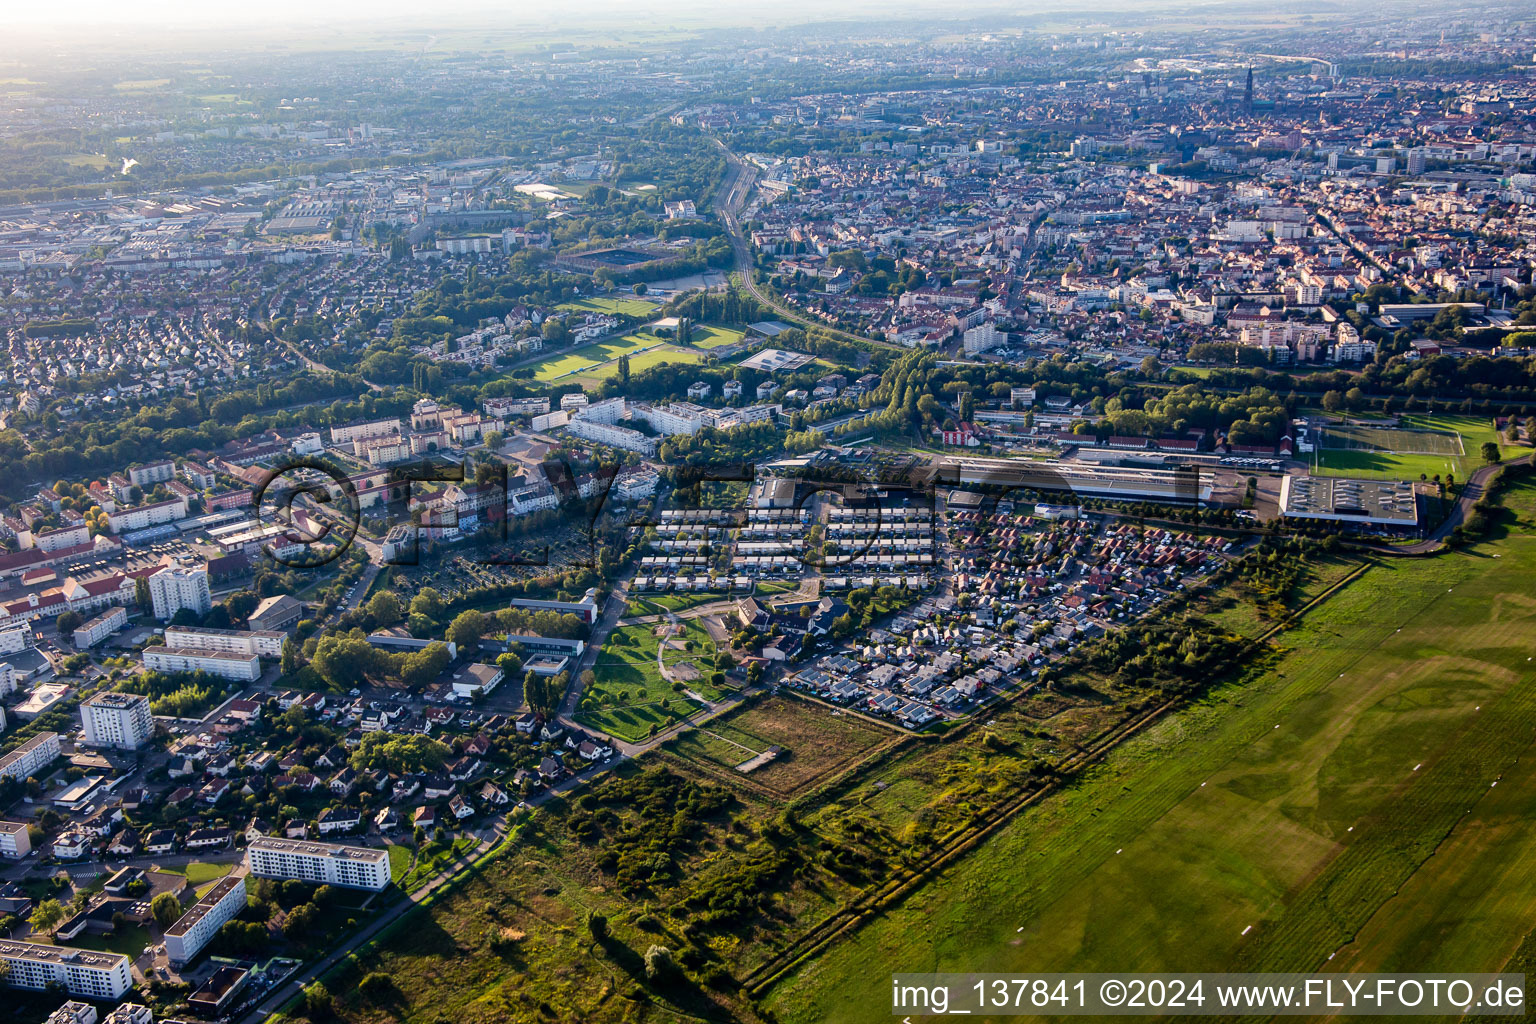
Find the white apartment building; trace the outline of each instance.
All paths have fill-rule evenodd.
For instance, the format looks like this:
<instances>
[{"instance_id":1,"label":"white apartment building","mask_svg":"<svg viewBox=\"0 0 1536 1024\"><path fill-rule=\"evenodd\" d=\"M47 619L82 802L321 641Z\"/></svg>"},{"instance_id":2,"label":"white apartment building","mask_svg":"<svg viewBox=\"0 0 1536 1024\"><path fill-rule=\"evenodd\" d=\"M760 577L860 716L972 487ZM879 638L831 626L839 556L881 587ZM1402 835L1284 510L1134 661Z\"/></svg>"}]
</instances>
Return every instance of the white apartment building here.
<instances>
[{"instance_id":1,"label":"white apartment building","mask_svg":"<svg viewBox=\"0 0 1536 1024\"><path fill-rule=\"evenodd\" d=\"M117 1000L133 985L129 957L120 954L0 939L0 960L9 966L8 982L12 986L42 991L52 984L59 984L71 995L98 1001Z\"/></svg>"},{"instance_id":2,"label":"white apartment building","mask_svg":"<svg viewBox=\"0 0 1536 1024\"><path fill-rule=\"evenodd\" d=\"M29 631L26 620L0 625L0 654L16 653L25 650L28 644Z\"/></svg>"},{"instance_id":3,"label":"white apartment building","mask_svg":"<svg viewBox=\"0 0 1536 1024\"><path fill-rule=\"evenodd\" d=\"M273 837L256 837L247 847L247 863L252 874L262 877L293 879L358 889L381 890L391 881L386 850Z\"/></svg>"},{"instance_id":4,"label":"white apartment building","mask_svg":"<svg viewBox=\"0 0 1536 1024\"><path fill-rule=\"evenodd\" d=\"M580 438L624 450L633 451L653 458L657 452L657 442L655 438L626 427L573 418L565 427L569 433Z\"/></svg>"},{"instance_id":5,"label":"white apartment building","mask_svg":"<svg viewBox=\"0 0 1536 1024\"><path fill-rule=\"evenodd\" d=\"M122 509L108 514L108 524L112 533L120 534L178 520L186 517L188 509L186 499L180 495L165 501Z\"/></svg>"},{"instance_id":6,"label":"white apartment building","mask_svg":"<svg viewBox=\"0 0 1536 1024\"><path fill-rule=\"evenodd\" d=\"M9 753L0 758L0 778L6 777L24 780L50 764L62 754L58 734L51 732L43 732L31 738Z\"/></svg>"},{"instance_id":7,"label":"white apartment building","mask_svg":"<svg viewBox=\"0 0 1536 1024\"><path fill-rule=\"evenodd\" d=\"M647 421L653 429L664 435L684 434L690 435L696 432L708 422L705 409L692 403L679 402L666 405L637 404L632 411Z\"/></svg>"},{"instance_id":8,"label":"white apartment building","mask_svg":"<svg viewBox=\"0 0 1536 1024\"><path fill-rule=\"evenodd\" d=\"M86 544L90 539L88 528L82 524L38 533L33 538L34 546L38 549L49 553L64 548Z\"/></svg>"},{"instance_id":9,"label":"white apartment building","mask_svg":"<svg viewBox=\"0 0 1536 1024\"><path fill-rule=\"evenodd\" d=\"M132 1003L122 1003L102 1019L102 1024L153 1024L153 1014L150 1008L142 1004Z\"/></svg>"},{"instance_id":10,"label":"white apartment building","mask_svg":"<svg viewBox=\"0 0 1536 1024\"><path fill-rule=\"evenodd\" d=\"M164 568L148 577L154 617L162 621L170 620L179 611L185 608L193 611L200 616L206 614L211 610L212 602L206 566L196 568L175 565Z\"/></svg>"},{"instance_id":11,"label":"white apartment building","mask_svg":"<svg viewBox=\"0 0 1536 1024\"><path fill-rule=\"evenodd\" d=\"M280 657L283 643L288 634L277 631L245 630L168 626L164 633L166 646L173 648L196 648L236 654L275 658Z\"/></svg>"},{"instance_id":12,"label":"white apartment building","mask_svg":"<svg viewBox=\"0 0 1536 1024\"><path fill-rule=\"evenodd\" d=\"M115 606L84 623L74 631L73 640L77 650L85 650L95 646L113 633L125 627L127 623L127 610L121 606Z\"/></svg>"},{"instance_id":13,"label":"white apartment building","mask_svg":"<svg viewBox=\"0 0 1536 1024\"><path fill-rule=\"evenodd\" d=\"M146 667L164 672L203 672L223 678L249 682L257 681L262 673L259 657L198 648L174 648L159 646L151 646L143 650L143 660Z\"/></svg>"},{"instance_id":14,"label":"white apartment building","mask_svg":"<svg viewBox=\"0 0 1536 1024\"><path fill-rule=\"evenodd\" d=\"M502 419L516 415L529 416L540 415L550 411L550 401L547 396L530 398L509 398L503 397L486 399L483 403L485 414L493 418Z\"/></svg>"},{"instance_id":15,"label":"white apartment building","mask_svg":"<svg viewBox=\"0 0 1536 1024\"><path fill-rule=\"evenodd\" d=\"M19 822L0 821L0 857L8 859L20 859L28 855L31 850L30 837L27 824Z\"/></svg>"},{"instance_id":16,"label":"white apartment building","mask_svg":"<svg viewBox=\"0 0 1536 1024\"><path fill-rule=\"evenodd\" d=\"M135 750L149 741L153 735L154 728L149 699L143 695L108 691L95 693L80 706L84 727L85 743L90 746Z\"/></svg>"},{"instance_id":17,"label":"white apartment building","mask_svg":"<svg viewBox=\"0 0 1536 1024\"><path fill-rule=\"evenodd\" d=\"M365 439L403 433L400 418L364 420L330 428L331 438L333 444L346 444Z\"/></svg>"},{"instance_id":18,"label":"white apartment building","mask_svg":"<svg viewBox=\"0 0 1536 1024\"><path fill-rule=\"evenodd\" d=\"M17 687L15 667L8 662L0 662L0 698L7 696L15 691Z\"/></svg>"},{"instance_id":19,"label":"white apartment building","mask_svg":"<svg viewBox=\"0 0 1536 1024\"><path fill-rule=\"evenodd\" d=\"M180 966L189 962L212 940L224 923L234 918L247 904L247 892L244 877L226 877L221 880L165 931L164 936L167 957L173 965Z\"/></svg>"},{"instance_id":20,"label":"white apartment building","mask_svg":"<svg viewBox=\"0 0 1536 1024\"><path fill-rule=\"evenodd\" d=\"M627 415L625 399L620 396L596 402L590 402L573 414L573 418L608 424L616 424Z\"/></svg>"},{"instance_id":21,"label":"white apartment building","mask_svg":"<svg viewBox=\"0 0 1536 1024\"><path fill-rule=\"evenodd\" d=\"M976 355L1001 345L1007 340L1007 333L999 330L994 323L986 322L970 328L963 333L963 348L966 355Z\"/></svg>"},{"instance_id":22,"label":"white apartment building","mask_svg":"<svg viewBox=\"0 0 1536 1024\"><path fill-rule=\"evenodd\" d=\"M97 1024L98 1018L98 1011L92 1004L79 1001L72 1000L64 1003L46 1019L45 1024Z\"/></svg>"}]
</instances>

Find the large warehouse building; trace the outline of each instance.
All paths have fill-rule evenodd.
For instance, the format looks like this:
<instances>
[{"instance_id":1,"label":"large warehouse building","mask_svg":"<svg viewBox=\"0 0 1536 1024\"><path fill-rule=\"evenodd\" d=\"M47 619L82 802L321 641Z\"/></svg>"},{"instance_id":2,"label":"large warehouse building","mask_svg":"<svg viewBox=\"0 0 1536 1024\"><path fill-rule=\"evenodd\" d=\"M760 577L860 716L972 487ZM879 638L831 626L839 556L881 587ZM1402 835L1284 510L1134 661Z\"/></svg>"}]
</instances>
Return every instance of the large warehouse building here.
<instances>
[{"instance_id":1,"label":"large warehouse building","mask_svg":"<svg viewBox=\"0 0 1536 1024\"><path fill-rule=\"evenodd\" d=\"M1301 476L1287 476L1281 482L1280 513L1287 518L1323 520L1337 522L1408 528L1416 527L1418 523L1417 500L1412 482Z\"/></svg>"},{"instance_id":2,"label":"large warehouse building","mask_svg":"<svg viewBox=\"0 0 1536 1024\"><path fill-rule=\"evenodd\" d=\"M1194 505L1208 502L1212 494L1212 478L1195 467L1165 468L1108 466L1075 462L988 458L953 458L940 461L936 466L937 484L953 486L984 485L1133 502Z\"/></svg>"}]
</instances>

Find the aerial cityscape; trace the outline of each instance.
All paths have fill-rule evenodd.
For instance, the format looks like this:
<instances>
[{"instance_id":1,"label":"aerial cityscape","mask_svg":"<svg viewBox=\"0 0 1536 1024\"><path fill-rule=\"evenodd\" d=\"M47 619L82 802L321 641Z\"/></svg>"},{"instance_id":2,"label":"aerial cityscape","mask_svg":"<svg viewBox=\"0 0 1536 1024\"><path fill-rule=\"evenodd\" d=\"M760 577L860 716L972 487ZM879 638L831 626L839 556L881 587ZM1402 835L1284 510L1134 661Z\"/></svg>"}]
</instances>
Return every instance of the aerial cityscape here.
<instances>
[{"instance_id":1,"label":"aerial cityscape","mask_svg":"<svg viewBox=\"0 0 1536 1024\"><path fill-rule=\"evenodd\" d=\"M0 1007L24 1023L745 1024L1144 1016L1522 1015L1536 954L1536 6L1217 2L740 9L654 2L523 12L490 4L231 7L161 0L29 8L0 40Z\"/></svg>"}]
</instances>

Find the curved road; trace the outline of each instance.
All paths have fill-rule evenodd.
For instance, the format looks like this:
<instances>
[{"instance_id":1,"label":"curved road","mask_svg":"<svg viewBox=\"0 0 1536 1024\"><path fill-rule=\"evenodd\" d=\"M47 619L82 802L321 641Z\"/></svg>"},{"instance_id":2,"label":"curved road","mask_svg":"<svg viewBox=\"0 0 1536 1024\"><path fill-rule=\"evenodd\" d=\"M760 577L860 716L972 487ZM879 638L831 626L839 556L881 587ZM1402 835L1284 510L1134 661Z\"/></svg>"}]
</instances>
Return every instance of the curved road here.
<instances>
[{"instance_id":1,"label":"curved road","mask_svg":"<svg viewBox=\"0 0 1536 1024\"><path fill-rule=\"evenodd\" d=\"M1359 544L1360 548L1387 555L1419 555L1436 551L1444 542L1446 537L1469 516L1475 503L1485 494L1488 481L1504 466L1530 463L1536 455L1527 455L1502 463L1487 465L1475 471L1464 484L1456 503L1449 515L1428 537L1411 545L1398 546L1371 544Z\"/></svg>"}]
</instances>

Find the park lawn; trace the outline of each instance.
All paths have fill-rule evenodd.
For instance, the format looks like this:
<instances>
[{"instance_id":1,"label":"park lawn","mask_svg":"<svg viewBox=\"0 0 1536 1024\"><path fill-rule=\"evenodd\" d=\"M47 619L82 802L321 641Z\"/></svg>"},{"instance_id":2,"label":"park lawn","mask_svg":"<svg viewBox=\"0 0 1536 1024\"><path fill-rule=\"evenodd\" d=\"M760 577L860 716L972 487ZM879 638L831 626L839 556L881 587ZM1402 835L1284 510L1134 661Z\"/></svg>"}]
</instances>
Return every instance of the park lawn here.
<instances>
[{"instance_id":1,"label":"park lawn","mask_svg":"<svg viewBox=\"0 0 1536 1024\"><path fill-rule=\"evenodd\" d=\"M561 304L557 308L562 310L594 312L640 318L652 316L657 310L656 303L638 298L628 298L600 296L579 299L571 302Z\"/></svg>"},{"instance_id":2,"label":"park lawn","mask_svg":"<svg viewBox=\"0 0 1536 1024\"><path fill-rule=\"evenodd\" d=\"M744 332L729 328L711 325L694 325L691 330L689 344L699 348L710 349L738 343L746 336Z\"/></svg>"},{"instance_id":3,"label":"park lawn","mask_svg":"<svg viewBox=\"0 0 1536 1024\"><path fill-rule=\"evenodd\" d=\"M584 691L578 719L621 739L636 742L645 739L653 725L659 729L693 712L698 706L694 701L672 689L672 684L662 678L657 662L657 638L653 635L658 623L622 626L611 633L593 667L594 682ZM706 688L687 684L710 699L715 699ZM689 624L706 637L702 628ZM670 651L668 661L674 660Z\"/></svg>"},{"instance_id":4,"label":"park lawn","mask_svg":"<svg viewBox=\"0 0 1536 1024\"><path fill-rule=\"evenodd\" d=\"M639 599L639 605L646 606L635 610L630 614L658 614L668 612L681 612L704 605L719 602L729 597L729 591L723 585L715 589L701 592L680 594L668 593L649 594Z\"/></svg>"},{"instance_id":5,"label":"park lawn","mask_svg":"<svg viewBox=\"0 0 1536 1024\"><path fill-rule=\"evenodd\" d=\"M669 690L667 696L642 703L603 706L591 711L582 711L577 716L578 721L627 742L642 742L650 735L653 728L660 731L692 714L701 706L687 697L673 694Z\"/></svg>"},{"instance_id":6,"label":"park lawn","mask_svg":"<svg viewBox=\"0 0 1536 1024\"><path fill-rule=\"evenodd\" d=\"M221 879L232 870L233 865L226 863L208 863L195 861L187 864L184 872L190 885L197 889Z\"/></svg>"},{"instance_id":7,"label":"park lawn","mask_svg":"<svg viewBox=\"0 0 1536 1024\"><path fill-rule=\"evenodd\" d=\"M1536 603L1526 582L1536 565L1536 486L1524 483L1506 496L1521 522L1475 549L1426 560L1384 560L1279 636L1270 662L1121 745L1078 783L1025 811L936 881L817 958L770 992L767 1001L783 1024L854 1018L883 994L890 970L999 971L1311 970L1340 955L1354 971L1457 966L1499 971L1531 930L1536 878L1527 869L1534 839L1520 824L1536 802L1526 781L1536 720Z\"/></svg>"}]
</instances>

